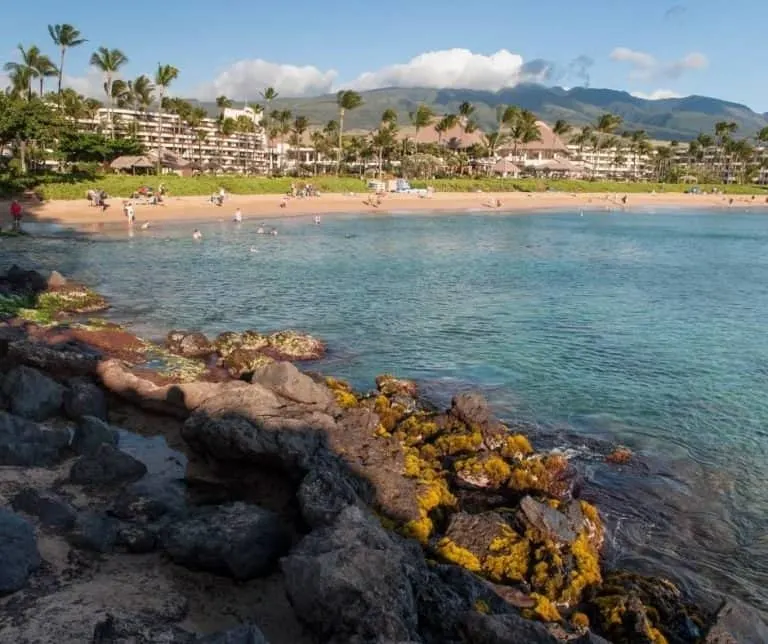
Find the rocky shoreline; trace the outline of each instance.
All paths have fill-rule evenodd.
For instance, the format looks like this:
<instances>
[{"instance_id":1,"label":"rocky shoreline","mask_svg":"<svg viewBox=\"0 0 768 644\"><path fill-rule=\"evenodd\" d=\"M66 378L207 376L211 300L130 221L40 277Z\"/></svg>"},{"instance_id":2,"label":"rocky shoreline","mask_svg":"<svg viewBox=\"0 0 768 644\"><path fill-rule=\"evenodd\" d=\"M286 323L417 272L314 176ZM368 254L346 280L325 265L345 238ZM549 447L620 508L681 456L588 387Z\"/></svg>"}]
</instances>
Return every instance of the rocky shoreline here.
<instances>
[{"instance_id":1,"label":"rocky shoreline","mask_svg":"<svg viewBox=\"0 0 768 644\"><path fill-rule=\"evenodd\" d=\"M598 508L579 498L580 473L561 452L536 452L526 434L499 421L479 394L457 394L448 410L437 410L419 397L416 383L389 376L378 377L375 390L360 394L340 380L301 372L292 362L318 358L326 351L321 341L296 332L223 334L213 341L196 332L171 331L163 347L139 339L118 326L85 317L109 306L103 297L60 276L13 268L0 283L0 437L0 642L134 642L539 643L571 642L748 644L768 641L768 629L754 610L725 596L716 612L693 604L669 581L606 568L602 556L607 535ZM171 448L161 462L130 451L130 437L159 437ZM625 467L632 454L618 449L609 459L613 467Z\"/></svg>"}]
</instances>

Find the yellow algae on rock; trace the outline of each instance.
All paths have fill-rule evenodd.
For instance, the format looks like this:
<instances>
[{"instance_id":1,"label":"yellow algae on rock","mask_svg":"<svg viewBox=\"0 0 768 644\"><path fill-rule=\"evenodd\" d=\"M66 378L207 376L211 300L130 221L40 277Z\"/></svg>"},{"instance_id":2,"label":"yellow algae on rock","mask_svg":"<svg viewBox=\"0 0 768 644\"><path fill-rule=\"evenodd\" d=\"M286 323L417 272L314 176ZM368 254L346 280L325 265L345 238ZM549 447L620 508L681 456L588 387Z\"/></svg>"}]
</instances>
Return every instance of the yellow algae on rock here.
<instances>
[{"instance_id":1,"label":"yellow algae on rock","mask_svg":"<svg viewBox=\"0 0 768 644\"><path fill-rule=\"evenodd\" d=\"M437 478L431 481L421 481L421 491L417 498L419 513L419 519L415 519L406 523L403 529L406 535L418 539L422 544L426 544L433 531L433 523L429 516L430 512L441 506L455 506L456 500L450 491L446 482L442 479Z\"/></svg>"},{"instance_id":2,"label":"yellow algae on rock","mask_svg":"<svg viewBox=\"0 0 768 644\"><path fill-rule=\"evenodd\" d=\"M511 469L504 459L496 454L491 454L490 456L484 457L472 457L457 461L454 466L455 471L463 478L480 486L498 488L505 484L509 478L511 473Z\"/></svg>"},{"instance_id":3,"label":"yellow algae on rock","mask_svg":"<svg viewBox=\"0 0 768 644\"><path fill-rule=\"evenodd\" d=\"M432 436L438 431L438 427L434 422L427 420L428 416L421 412L416 412L403 420L397 426L394 434L400 441L406 445L418 445Z\"/></svg>"},{"instance_id":4,"label":"yellow algae on rock","mask_svg":"<svg viewBox=\"0 0 768 644\"><path fill-rule=\"evenodd\" d=\"M328 376L325 380L327 386L333 393L337 403L342 409L349 409L358 405L358 400L349 384L341 380Z\"/></svg>"},{"instance_id":5,"label":"yellow algae on rock","mask_svg":"<svg viewBox=\"0 0 768 644\"><path fill-rule=\"evenodd\" d=\"M563 620L556 606L546 597L537 593L531 593L530 598L536 601L536 605L531 609L524 612L524 615L537 618L546 622L558 622Z\"/></svg>"},{"instance_id":6,"label":"yellow algae on rock","mask_svg":"<svg viewBox=\"0 0 768 644\"><path fill-rule=\"evenodd\" d=\"M585 631L589 628L590 624L588 616L586 614L577 611L572 614L570 618L571 624L577 629L581 631Z\"/></svg>"},{"instance_id":7,"label":"yellow algae on rock","mask_svg":"<svg viewBox=\"0 0 768 644\"><path fill-rule=\"evenodd\" d=\"M477 599L473 605L474 610L480 613L485 614L490 614L491 610L489 603L482 599Z\"/></svg>"},{"instance_id":8,"label":"yellow algae on rock","mask_svg":"<svg viewBox=\"0 0 768 644\"><path fill-rule=\"evenodd\" d=\"M452 434L441 436L435 441L435 446L440 454L444 456L450 456L464 452L475 452L482 447L483 439L482 434L478 431L470 433Z\"/></svg>"},{"instance_id":9,"label":"yellow algae on rock","mask_svg":"<svg viewBox=\"0 0 768 644\"><path fill-rule=\"evenodd\" d=\"M533 449L528 438L521 434L516 434L506 436L500 448L500 452L503 457L513 459L520 459L533 453Z\"/></svg>"},{"instance_id":10,"label":"yellow algae on rock","mask_svg":"<svg viewBox=\"0 0 768 644\"><path fill-rule=\"evenodd\" d=\"M479 559L473 553L466 549L459 546L454 542L447 538L443 538L439 543L437 547L437 551L444 559L473 572L478 572L482 569Z\"/></svg>"},{"instance_id":11,"label":"yellow algae on rock","mask_svg":"<svg viewBox=\"0 0 768 644\"><path fill-rule=\"evenodd\" d=\"M482 570L492 579L497 582L514 581L524 581L528 574L531 551L531 543L526 539L521 537L508 526L502 526L502 536L494 538L489 547L489 554L482 563Z\"/></svg>"},{"instance_id":12,"label":"yellow algae on rock","mask_svg":"<svg viewBox=\"0 0 768 644\"><path fill-rule=\"evenodd\" d=\"M374 410L377 414L384 429L388 432L392 432L405 413L405 410L399 405L393 405L387 397L383 395L379 395L375 398L374 405Z\"/></svg>"}]
</instances>

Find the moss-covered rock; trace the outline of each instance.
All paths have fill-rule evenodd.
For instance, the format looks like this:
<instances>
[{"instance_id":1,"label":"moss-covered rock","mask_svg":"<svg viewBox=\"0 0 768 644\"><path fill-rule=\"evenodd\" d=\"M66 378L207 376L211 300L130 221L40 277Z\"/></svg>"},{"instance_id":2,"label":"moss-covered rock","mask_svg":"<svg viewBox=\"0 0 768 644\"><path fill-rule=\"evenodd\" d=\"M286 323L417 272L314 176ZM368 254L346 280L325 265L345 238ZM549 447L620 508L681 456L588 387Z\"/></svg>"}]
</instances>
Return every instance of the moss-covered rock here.
<instances>
[{"instance_id":1,"label":"moss-covered rock","mask_svg":"<svg viewBox=\"0 0 768 644\"><path fill-rule=\"evenodd\" d=\"M310 335L292 330L287 330L274 333L268 336L264 352L278 360L303 361L319 359L325 354L326 349L324 343Z\"/></svg>"},{"instance_id":2,"label":"moss-covered rock","mask_svg":"<svg viewBox=\"0 0 768 644\"><path fill-rule=\"evenodd\" d=\"M670 641L690 643L698 642L705 631L706 619L697 608L686 602L680 590L670 581L660 578L654 578L623 571L615 571L607 574L601 586L595 588L584 609L595 629L617 644L626 644L638 642L646 644L665 644Z\"/></svg>"},{"instance_id":3,"label":"moss-covered rock","mask_svg":"<svg viewBox=\"0 0 768 644\"><path fill-rule=\"evenodd\" d=\"M171 352L180 356L190 358L200 358L208 356L214 352L214 346L205 335L199 332L195 332L179 330L174 330L169 332L166 338L166 348Z\"/></svg>"},{"instance_id":4,"label":"moss-covered rock","mask_svg":"<svg viewBox=\"0 0 768 644\"><path fill-rule=\"evenodd\" d=\"M222 364L227 370L230 375L235 378L240 378L251 374L258 369L274 362L274 359L257 350L242 348L237 348L232 351L222 360Z\"/></svg>"},{"instance_id":5,"label":"moss-covered rock","mask_svg":"<svg viewBox=\"0 0 768 644\"><path fill-rule=\"evenodd\" d=\"M416 383L411 380L401 379L389 374L382 374L375 379L378 391L385 396L391 397L400 396L404 396L416 398L418 391Z\"/></svg>"},{"instance_id":6,"label":"moss-covered rock","mask_svg":"<svg viewBox=\"0 0 768 644\"><path fill-rule=\"evenodd\" d=\"M48 312L54 316L58 314L82 314L98 312L109 308L107 301L99 294L83 286L68 282L65 286L38 294L35 308Z\"/></svg>"},{"instance_id":7,"label":"moss-covered rock","mask_svg":"<svg viewBox=\"0 0 768 644\"><path fill-rule=\"evenodd\" d=\"M325 378L325 384L330 388L333 393L337 403L341 409L350 409L358 406L359 400L349 384L342 380L331 377Z\"/></svg>"}]
</instances>

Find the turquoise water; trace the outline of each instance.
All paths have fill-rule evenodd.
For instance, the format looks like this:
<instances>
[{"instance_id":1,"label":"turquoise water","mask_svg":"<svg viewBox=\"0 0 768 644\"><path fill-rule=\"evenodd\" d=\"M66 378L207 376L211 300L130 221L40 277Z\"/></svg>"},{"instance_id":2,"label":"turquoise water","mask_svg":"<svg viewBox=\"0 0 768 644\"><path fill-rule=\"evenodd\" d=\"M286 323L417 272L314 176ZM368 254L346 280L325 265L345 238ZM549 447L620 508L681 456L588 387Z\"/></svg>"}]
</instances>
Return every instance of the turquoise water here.
<instances>
[{"instance_id":1,"label":"turquoise water","mask_svg":"<svg viewBox=\"0 0 768 644\"><path fill-rule=\"evenodd\" d=\"M532 216L478 215L325 217L319 227L306 218L276 222L278 237L256 235L257 221L249 219L240 227L226 221L202 226L203 242L192 241L191 226L160 226L129 238L124 230L86 241L36 240L24 247L39 259L91 283L111 298L118 318L129 321L138 333L157 338L171 327L188 327L214 333L226 330L300 328L327 340L331 353L312 368L348 378L361 388L370 387L376 374L386 371L417 379L428 394L443 404L460 388L482 388L502 418L530 423L545 437L560 436L563 444L575 449L588 476L584 494L599 501L615 531L610 557L617 563L667 574L687 587L730 591L768 608L768 395L768 340L762 329L768 316L768 217L758 214L661 212L657 213L557 213ZM640 457L639 464L623 472L606 466L589 451L591 437L628 444Z\"/></svg>"}]
</instances>

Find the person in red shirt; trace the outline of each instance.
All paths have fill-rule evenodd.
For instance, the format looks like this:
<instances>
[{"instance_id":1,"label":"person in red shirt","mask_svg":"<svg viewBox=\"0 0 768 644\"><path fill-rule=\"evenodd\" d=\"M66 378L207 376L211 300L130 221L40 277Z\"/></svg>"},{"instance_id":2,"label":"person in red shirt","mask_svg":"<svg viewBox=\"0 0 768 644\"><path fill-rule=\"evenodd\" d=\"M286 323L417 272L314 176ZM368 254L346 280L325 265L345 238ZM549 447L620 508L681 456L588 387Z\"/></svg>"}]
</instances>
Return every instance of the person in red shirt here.
<instances>
[{"instance_id":1,"label":"person in red shirt","mask_svg":"<svg viewBox=\"0 0 768 644\"><path fill-rule=\"evenodd\" d=\"M17 200L13 200L10 207L10 213L13 220L13 230L20 230L21 226L22 213L22 209L21 205Z\"/></svg>"}]
</instances>

